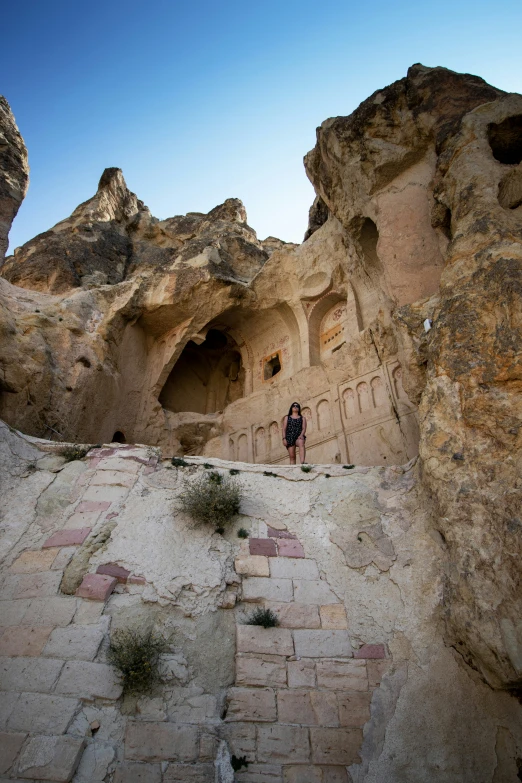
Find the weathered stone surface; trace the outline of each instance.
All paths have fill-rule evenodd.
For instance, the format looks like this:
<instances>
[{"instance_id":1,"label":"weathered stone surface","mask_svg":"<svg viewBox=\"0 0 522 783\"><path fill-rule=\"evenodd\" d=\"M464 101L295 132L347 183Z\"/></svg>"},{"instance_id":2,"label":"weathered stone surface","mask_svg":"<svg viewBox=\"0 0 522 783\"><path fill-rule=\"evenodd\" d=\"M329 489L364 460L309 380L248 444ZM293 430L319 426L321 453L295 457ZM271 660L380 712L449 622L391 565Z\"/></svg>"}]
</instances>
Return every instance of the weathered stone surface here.
<instances>
[{"instance_id":1,"label":"weathered stone surface","mask_svg":"<svg viewBox=\"0 0 522 783\"><path fill-rule=\"evenodd\" d=\"M26 738L27 734L11 733L6 733L0 732L0 774L4 774L8 772L16 759L21 748Z\"/></svg>"},{"instance_id":2,"label":"weathered stone surface","mask_svg":"<svg viewBox=\"0 0 522 783\"><path fill-rule=\"evenodd\" d=\"M18 658L0 658L0 690L20 692L24 691L49 693L56 682L63 666L63 661L53 659L16 657Z\"/></svg>"},{"instance_id":3,"label":"weathered stone surface","mask_svg":"<svg viewBox=\"0 0 522 783\"><path fill-rule=\"evenodd\" d=\"M9 570L13 573L33 573L50 569L52 564L56 557L57 553L52 551L32 550L27 550L18 557L11 566Z\"/></svg>"},{"instance_id":4,"label":"weathered stone surface","mask_svg":"<svg viewBox=\"0 0 522 783\"><path fill-rule=\"evenodd\" d=\"M107 628L107 623L80 625L74 624L64 628L57 628L51 634L42 654L52 658L60 658L68 660L77 660L92 661L96 655Z\"/></svg>"},{"instance_id":5,"label":"weathered stone surface","mask_svg":"<svg viewBox=\"0 0 522 783\"><path fill-rule=\"evenodd\" d=\"M115 577L98 574L87 574L83 579L75 594L80 597L98 601L105 601L113 591L117 583L117 579Z\"/></svg>"},{"instance_id":6,"label":"weathered stone surface","mask_svg":"<svg viewBox=\"0 0 522 783\"><path fill-rule=\"evenodd\" d=\"M256 577L252 577L245 580L242 587L243 591L243 597L245 601L254 601L265 600L279 602L287 602L292 600L293 594L292 579L280 579Z\"/></svg>"},{"instance_id":7,"label":"weathered stone surface","mask_svg":"<svg viewBox=\"0 0 522 783\"><path fill-rule=\"evenodd\" d=\"M242 769L236 775L238 783L282 783L282 767L274 764L250 764L246 770Z\"/></svg>"},{"instance_id":8,"label":"weathered stone surface","mask_svg":"<svg viewBox=\"0 0 522 783\"><path fill-rule=\"evenodd\" d=\"M330 604L319 607L321 622L322 629L339 630L347 629L347 624L346 611L343 604ZM354 657L359 657L355 654L354 652Z\"/></svg>"},{"instance_id":9,"label":"weathered stone surface","mask_svg":"<svg viewBox=\"0 0 522 783\"><path fill-rule=\"evenodd\" d=\"M299 541L291 539L283 539L278 540L278 554L280 557L291 558L305 558L305 554L303 546Z\"/></svg>"},{"instance_id":10,"label":"weathered stone surface","mask_svg":"<svg viewBox=\"0 0 522 783\"><path fill-rule=\"evenodd\" d=\"M238 652L251 653L272 654L285 656L294 654L294 648L291 631L287 629L273 628L264 628L257 626L239 625L237 628L237 648Z\"/></svg>"},{"instance_id":11,"label":"weathered stone surface","mask_svg":"<svg viewBox=\"0 0 522 783\"><path fill-rule=\"evenodd\" d=\"M174 763L169 765L164 775L163 779L165 783L214 783L215 779L215 770L213 764L178 764Z\"/></svg>"},{"instance_id":12,"label":"weathered stone surface","mask_svg":"<svg viewBox=\"0 0 522 783\"><path fill-rule=\"evenodd\" d=\"M249 538L249 551L252 556L264 556L273 557L277 556L277 547L275 541L270 538L265 539L257 538Z\"/></svg>"},{"instance_id":13,"label":"weathered stone surface","mask_svg":"<svg viewBox=\"0 0 522 783\"><path fill-rule=\"evenodd\" d=\"M10 599L37 598L56 595L60 584L61 574L57 572L48 571L37 573L23 573L7 577L2 587L3 594L6 599Z\"/></svg>"},{"instance_id":14,"label":"weathered stone surface","mask_svg":"<svg viewBox=\"0 0 522 783\"><path fill-rule=\"evenodd\" d=\"M31 738L24 749L18 764L18 775L22 778L36 778L40 780L51 781L58 783L68 783L72 777L80 759L84 744L84 740L66 736L40 736Z\"/></svg>"},{"instance_id":15,"label":"weathered stone surface","mask_svg":"<svg viewBox=\"0 0 522 783\"><path fill-rule=\"evenodd\" d=\"M297 724L313 726L339 726L339 721L336 694L318 691L279 690L277 696L278 718L279 722L284 723Z\"/></svg>"},{"instance_id":16,"label":"weathered stone surface","mask_svg":"<svg viewBox=\"0 0 522 783\"><path fill-rule=\"evenodd\" d=\"M90 526L77 529L65 529L55 533L44 542L43 548L58 547L66 547L74 545L81 545L88 536L91 531Z\"/></svg>"},{"instance_id":17,"label":"weathered stone surface","mask_svg":"<svg viewBox=\"0 0 522 783\"><path fill-rule=\"evenodd\" d=\"M351 783L345 766L315 766L307 765L306 767L300 766L285 766L283 773L283 779L284 783Z\"/></svg>"},{"instance_id":18,"label":"weathered stone surface","mask_svg":"<svg viewBox=\"0 0 522 783\"><path fill-rule=\"evenodd\" d=\"M381 644L366 644L354 651L354 658L375 659L382 659L386 657L386 653L385 646Z\"/></svg>"},{"instance_id":19,"label":"weathered stone surface","mask_svg":"<svg viewBox=\"0 0 522 783\"><path fill-rule=\"evenodd\" d=\"M296 654L306 657L318 657L335 656L352 657L353 653L347 631L339 630L295 630L293 634Z\"/></svg>"},{"instance_id":20,"label":"weathered stone surface","mask_svg":"<svg viewBox=\"0 0 522 783\"><path fill-rule=\"evenodd\" d=\"M295 601L300 603L320 605L340 602L325 580L293 579Z\"/></svg>"},{"instance_id":21,"label":"weathered stone surface","mask_svg":"<svg viewBox=\"0 0 522 783\"><path fill-rule=\"evenodd\" d=\"M252 762L256 760L256 728L254 724L240 724L234 723L226 724L219 727L219 734L227 743L230 749L230 752L238 757L245 757L247 761Z\"/></svg>"},{"instance_id":22,"label":"weathered stone surface","mask_svg":"<svg viewBox=\"0 0 522 783\"><path fill-rule=\"evenodd\" d=\"M258 730L258 760L262 762L277 762L286 763L307 762L310 757L310 747L307 729L281 725L273 726L260 726Z\"/></svg>"},{"instance_id":23,"label":"weathered stone surface","mask_svg":"<svg viewBox=\"0 0 522 783\"><path fill-rule=\"evenodd\" d=\"M339 709L340 726L349 727L361 727L369 720L370 714L370 707L371 693L353 693L343 692L337 694Z\"/></svg>"},{"instance_id":24,"label":"weathered stone surface","mask_svg":"<svg viewBox=\"0 0 522 783\"><path fill-rule=\"evenodd\" d=\"M111 666L101 663L95 663L84 661L71 661L65 663L56 687L56 693L76 696L83 699L88 699L100 698L112 700L118 699L122 691L122 686L116 670Z\"/></svg>"},{"instance_id":25,"label":"weathered stone surface","mask_svg":"<svg viewBox=\"0 0 522 783\"><path fill-rule=\"evenodd\" d=\"M270 576L269 562L268 557L259 555L249 555L245 556L240 556L235 559L234 564L236 572L243 575L252 577L256 576L261 577L266 577Z\"/></svg>"},{"instance_id":26,"label":"weathered stone surface","mask_svg":"<svg viewBox=\"0 0 522 783\"><path fill-rule=\"evenodd\" d=\"M0 655L7 656L38 656L42 651L53 629L45 626L35 627L27 626L13 627L4 629L0 637Z\"/></svg>"},{"instance_id":27,"label":"weathered stone surface","mask_svg":"<svg viewBox=\"0 0 522 783\"><path fill-rule=\"evenodd\" d=\"M366 691L368 688L368 683L366 667L363 661L357 661L353 660L345 661L323 660L317 662L317 680L319 687L334 688L339 690L356 691Z\"/></svg>"},{"instance_id":28,"label":"weathered stone surface","mask_svg":"<svg viewBox=\"0 0 522 783\"><path fill-rule=\"evenodd\" d=\"M286 660L283 656L269 655L255 655L239 654L236 658L236 683L239 685L255 685L259 686L276 685L286 685Z\"/></svg>"},{"instance_id":29,"label":"weathered stone surface","mask_svg":"<svg viewBox=\"0 0 522 783\"><path fill-rule=\"evenodd\" d=\"M0 153L0 267L3 261L8 245L8 235L11 224L16 215L27 190L29 178L29 171L26 148L8 103L4 97L0 95L0 131L3 141Z\"/></svg>"},{"instance_id":30,"label":"weathered stone surface","mask_svg":"<svg viewBox=\"0 0 522 783\"><path fill-rule=\"evenodd\" d=\"M61 734L66 731L78 707L78 700L56 695L48 695L33 693L22 693L11 714L8 723L8 728L17 731L26 731L34 733L46 733Z\"/></svg>"},{"instance_id":31,"label":"weathered stone surface","mask_svg":"<svg viewBox=\"0 0 522 783\"><path fill-rule=\"evenodd\" d=\"M173 761L190 762L196 759L198 751L197 730L196 726L179 726L168 723L155 723L151 722L143 723L130 721L127 726L125 738L125 753L127 759L132 760L153 762L166 760Z\"/></svg>"},{"instance_id":32,"label":"weathered stone surface","mask_svg":"<svg viewBox=\"0 0 522 783\"><path fill-rule=\"evenodd\" d=\"M319 573L315 560L305 559L289 559L281 557L270 558L270 575L275 578L287 578L302 579L319 580Z\"/></svg>"},{"instance_id":33,"label":"weathered stone surface","mask_svg":"<svg viewBox=\"0 0 522 783\"><path fill-rule=\"evenodd\" d=\"M239 721L272 722L276 720L276 703L274 690L269 688L245 688L233 687L228 692L228 708L226 717L227 721Z\"/></svg>"},{"instance_id":34,"label":"weathered stone surface","mask_svg":"<svg viewBox=\"0 0 522 783\"><path fill-rule=\"evenodd\" d=\"M161 764L145 764L129 762L125 762L120 766L116 768L114 775L114 783L162 783Z\"/></svg>"},{"instance_id":35,"label":"weathered stone surface","mask_svg":"<svg viewBox=\"0 0 522 783\"><path fill-rule=\"evenodd\" d=\"M74 597L56 596L57 597L39 598L31 601L24 614L22 621L24 625L45 626L56 626L63 627L69 624L75 614L77 607L77 601Z\"/></svg>"},{"instance_id":36,"label":"weathered stone surface","mask_svg":"<svg viewBox=\"0 0 522 783\"><path fill-rule=\"evenodd\" d=\"M337 764L347 765L359 761L358 753L362 740L362 731L358 729L324 728L310 728L310 741L312 749L312 761L316 763Z\"/></svg>"},{"instance_id":37,"label":"weathered stone surface","mask_svg":"<svg viewBox=\"0 0 522 783\"><path fill-rule=\"evenodd\" d=\"M292 688L298 688L315 687L316 683L315 662L313 659L301 659L294 661L288 661L287 665L288 673L288 685Z\"/></svg>"},{"instance_id":38,"label":"weathered stone surface","mask_svg":"<svg viewBox=\"0 0 522 783\"><path fill-rule=\"evenodd\" d=\"M267 605L278 616L281 627L294 628L307 628L312 629L321 627L319 616L318 607L312 605L293 602L285 603L280 603L268 602Z\"/></svg>"}]
</instances>

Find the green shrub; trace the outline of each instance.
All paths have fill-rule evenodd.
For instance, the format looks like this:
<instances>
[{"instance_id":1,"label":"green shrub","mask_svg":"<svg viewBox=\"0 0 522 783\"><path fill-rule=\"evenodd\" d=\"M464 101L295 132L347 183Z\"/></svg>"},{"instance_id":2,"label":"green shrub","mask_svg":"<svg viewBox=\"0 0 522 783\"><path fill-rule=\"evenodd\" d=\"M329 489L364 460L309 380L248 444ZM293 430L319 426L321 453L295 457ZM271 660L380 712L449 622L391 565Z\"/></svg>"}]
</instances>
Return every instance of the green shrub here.
<instances>
[{"instance_id":1,"label":"green shrub","mask_svg":"<svg viewBox=\"0 0 522 783\"><path fill-rule=\"evenodd\" d=\"M239 487L235 480L214 471L209 474L203 474L191 482L186 481L184 490L181 496L182 507L192 518L197 525L207 525L213 527L218 532L223 532L235 515L239 513L241 495Z\"/></svg>"},{"instance_id":2,"label":"green shrub","mask_svg":"<svg viewBox=\"0 0 522 783\"><path fill-rule=\"evenodd\" d=\"M270 471L264 471L263 474L265 476L274 477L278 477L277 474L274 473Z\"/></svg>"},{"instance_id":3,"label":"green shrub","mask_svg":"<svg viewBox=\"0 0 522 783\"><path fill-rule=\"evenodd\" d=\"M231 765L234 771L239 771L243 767L247 768L250 763L246 760L246 756L242 756L238 757L232 754L231 759Z\"/></svg>"},{"instance_id":4,"label":"green shrub","mask_svg":"<svg viewBox=\"0 0 522 783\"><path fill-rule=\"evenodd\" d=\"M307 473L311 472L312 468L312 466L307 464L303 465L301 465L301 470L306 473Z\"/></svg>"},{"instance_id":5,"label":"green shrub","mask_svg":"<svg viewBox=\"0 0 522 783\"><path fill-rule=\"evenodd\" d=\"M249 532L244 528L240 528L237 533L237 536L240 538L245 539L249 538Z\"/></svg>"},{"instance_id":6,"label":"green shrub","mask_svg":"<svg viewBox=\"0 0 522 783\"><path fill-rule=\"evenodd\" d=\"M203 466L206 469L212 469L214 466L208 463L204 463Z\"/></svg>"},{"instance_id":7,"label":"green shrub","mask_svg":"<svg viewBox=\"0 0 522 783\"><path fill-rule=\"evenodd\" d=\"M187 463L183 458L176 457L171 458L171 464L176 467L185 467L189 465L188 461Z\"/></svg>"},{"instance_id":8,"label":"green shrub","mask_svg":"<svg viewBox=\"0 0 522 783\"><path fill-rule=\"evenodd\" d=\"M352 469L356 466L352 464L353 465L343 465L343 468L346 469Z\"/></svg>"},{"instance_id":9,"label":"green shrub","mask_svg":"<svg viewBox=\"0 0 522 783\"><path fill-rule=\"evenodd\" d=\"M84 459L88 452L90 451L91 447L88 447L76 445L71 445L65 447L59 452L60 456L63 456L67 462Z\"/></svg>"},{"instance_id":10,"label":"green shrub","mask_svg":"<svg viewBox=\"0 0 522 783\"><path fill-rule=\"evenodd\" d=\"M149 692L162 681L160 674L160 655L169 649L169 645L165 639L152 631L120 630L112 635L108 652L108 661L119 670L122 676L124 693L144 693Z\"/></svg>"},{"instance_id":11,"label":"green shrub","mask_svg":"<svg viewBox=\"0 0 522 783\"><path fill-rule=\"evenodd\" d=\"M232 468L229 471L230 475L238 475L240 474L240 470Z\"/></svg>"},{"instance_id":12,"label":"green shrub","mask_svg":"<svg viewBox=\"0 0 522 783\"><path fill-rule=\"evenodd\" d=\"M249 617L246 622L247 625L252 625L261 626L265 628L275 627L279 626L279 619L275 613L271 609L257 608Z\"/></svg>"}]
</instances>

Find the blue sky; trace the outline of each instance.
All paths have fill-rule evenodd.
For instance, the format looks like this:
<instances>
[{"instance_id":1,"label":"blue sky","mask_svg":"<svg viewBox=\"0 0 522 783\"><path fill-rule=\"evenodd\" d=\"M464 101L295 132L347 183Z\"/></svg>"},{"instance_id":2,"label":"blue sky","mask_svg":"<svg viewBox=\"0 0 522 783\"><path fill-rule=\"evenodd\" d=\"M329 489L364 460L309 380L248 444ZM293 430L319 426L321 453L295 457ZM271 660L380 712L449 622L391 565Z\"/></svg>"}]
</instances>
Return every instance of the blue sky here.
<instances>
[{"instance_id":1,"label":"blue sky","mask_svg":"<svg viewBox=\"0 0 522 783\"><path fill-rule=\"evenodd\" d=\"M471 2L357 2L334 0L272 0L172 1L60 0L31 0L11 6L2 14L1 90L11 105L28 148L31 177L29 192L10 233L10 250L69 215L78 204L93 195L104 167L122 167L128 185L159 219L196 210L205 212L228 197L241 197L260 239L272 234L288 241L301 241L314 193L304 173L302 157L315 143L315 127L328 117L348 114L373 91L403 77L411 63L420 62L478 74L502 90L522 92L522 2Z\"/></svg>"}]
</instances>

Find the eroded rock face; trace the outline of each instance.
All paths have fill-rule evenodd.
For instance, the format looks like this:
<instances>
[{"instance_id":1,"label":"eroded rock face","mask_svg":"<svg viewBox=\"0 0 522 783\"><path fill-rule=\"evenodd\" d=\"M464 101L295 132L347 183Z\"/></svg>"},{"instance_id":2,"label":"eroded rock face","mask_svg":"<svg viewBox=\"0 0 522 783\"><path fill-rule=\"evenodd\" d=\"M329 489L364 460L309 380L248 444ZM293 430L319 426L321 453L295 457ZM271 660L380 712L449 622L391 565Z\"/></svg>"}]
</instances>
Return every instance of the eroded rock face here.
<instances>
[{"instance_id":1,"label":"eroded rock face","mask_svg":"<svg viewBox=\"0 0 522 783\"><path fill-rule=\"evenodd\" d=\"M27 191L29 170L28 165L26 148L10 108L5 98L0 95L0 265L1 267L8 244L8 235L12 222Z\"/></svg>"}]
</instances>

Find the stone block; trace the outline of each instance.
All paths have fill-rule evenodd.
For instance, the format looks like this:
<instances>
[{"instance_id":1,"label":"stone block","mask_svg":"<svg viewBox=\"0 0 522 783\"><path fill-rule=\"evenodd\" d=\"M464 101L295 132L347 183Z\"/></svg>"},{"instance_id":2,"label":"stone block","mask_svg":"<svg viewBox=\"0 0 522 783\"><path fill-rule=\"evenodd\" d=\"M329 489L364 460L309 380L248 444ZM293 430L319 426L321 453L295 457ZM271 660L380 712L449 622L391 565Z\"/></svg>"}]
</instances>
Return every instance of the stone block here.
<instances>
[{"instance_id":1,"label":"stone block","mask_svg":"<svg viewBox=\"0 0 522 783\"><path fill-rule=\"evenodd\" d=\"M268 557L259 555L250 555L242 556L240 555L235 559L234 564L236 572L243 575L250 576L266 577L270 576L269 562Z\"/></svg>"},{"instance_id":2,"label":"stone block","mask_svg":"<svg viewBox=\"0 0 522 783\"><path fill-rule=\"evenodd\" d=\"M76 591L76 596L104 602L113 591L117 583L116 578L100 574L87 574L83 579L81 584Z\"/></svg>"},{"instance_id":3,"label":"stone block","mask_svg":"<svg viewBox=\"0 0 522 783\"><path fill-rule=\"evenodd\" d=\"M334 728L310 728L310 739L312 750L312 762L321 764L348 765L360 762L359 752L362 742L362 731L358 729Z\"/></svg>"},{"instance_id":4,"label":"stone block","mask_svg":"<svg viewBox=\"0 0 522 783\"><path fill-rule=\"evenodd\" d=\"M68 518L64 524L64 530L79 529L88 527L92 529L95 525L103 512L100 509L95 511L86 511L82 512L76 511Z\"/></svg>"},{"instance_id":5,"label":"stone block","mask_svg":"<svg viewBox=\"0 0 522 783\"><path fill-rule=\"evenodd\" d=\"M251 577L244 580L242 585L243 597L244 601L256 601L265 600L277 602L289 602L293 600L293 588L291 579L280 579L256 577Z\"/></svg>"},{"instance_id":6,"label":"stone block","mask_svg":"<svg viewBox=\"0 0 522 783\"><path fill-rule=\"evenodd\" d=\"M294 598L296 602L319 605L335 603L339 603L339 600L330 588L327 582L323 580L305 580L293 579L294 589Z\"/></svg>"},{"instance_id":7,"label":"stone block","mask_svg":"<svg viewBox=\"0 0 522 783\"><path fill-rule=\"evenodd\" d=\"M271 655L247 655L239 654L236 658L236 685L253 685L257 686L280 685L286 685L286 660L283 656Z\"/></svg>"},{"instance_id":8,"label":"stone block","mask_svg":"<svg viewBox=\"0 0 522 783\"><path fill-rule=\"evenodd\" d=\"M46 626L57 626L64 627L70 623L77 609L77 600L75 597L57 596L53 596L46 599L34 599L30 604L23 618L23 625Z\"/></svg>"},{"instance_id":9,"label":"stone block","mask_svg":"<svg viewBox=\"0 0 522 783\"><path fill-rule=\"evenodd\" d=\"M23 693L18 700L10 716L7 729L17 731L27 731L33 733L63 734L67 729L79 705L78 700L53 694L49 695L34 693Z\"/></svg>"},{"instance_id":10,"label":"stone block","mask_svg":"<svg viewBox=\"0 0 522 783\"><path fill-rule=\"evenodd\" d=\"M141 467L140 463L132 459L128 459L121 457L112 457L110 458L103 458L96 464L96 472L105 470L110 471L124 471L136 475Z\"/></svg>"},{"instance_id":11,"label":"stone block","mask_svg":"<svg viewBox=\"0 0 522 783\"><path fill-rule=\"evenodd\" d=\"M288 686L291 688L307 688L315 687L316 683L315 662L313 659L301 659L297 661L288 661L287 665L288 675Z\"/></svg>"},{"instance_id":12,"label":"stone block","mask_svg":"<svg viewBox=\"0 0 522 783\"><path fill-rule=\"evenodd\" d=\"M78 602L78 607L74 616L74 623L82 625L93 624L98 623L105 608L103 603L80 599Z\"/></svg>"},{"instance_id":13,"label":"stone block","mask_svg":"<svg viewBox=\"0 0 522 783\"><path fill-rule=\"evenodd\" d=\"M113 783L161 783L162 779L161 764L148 764L132 762L125 762L116 769L114 774Z\"/></svg>"},{"instance_id":14,"label":"stone block","mask_svg":"<svg viewBox=\"0 0 522 783\"><path fill-rule=\"evenodd\" d=\"M368 681L366 667L363 661L355 660L343 661L327 660L317 661L317 682L319 687L350 691L366 691L368 688Z\"/></svg>"},{"instance_id":15,"label":"stone block","mask_svg":"<svg viewBox=\"0 0 522 783\"><path fill-rule=\"evenodd\" d=\"M164 783L214 783L215 777L215 769L213 763L181 764L174 763L170 763L163 777Z\"/></svg>"},{"instance_id":16,"label":"stone block","mask_svg":"<svg viewBox=\"0 0 522 783\"><path fill-rule=\"evenodd\" d=\"M295 630L294 635L295 653L300 656L307 657L325 657L329 656L344 657L352 657L352 652L348 632L341 630Z\"/></svg>"},{"instance_id":17,"label":"stone block","mask_svg":"<svg viewBox=\"0 0 522 783\"><path fill-rule=\"evenodd\" d=\"M117 503L125 498L129 491L127 487L110 485L98 486L94 485L90 485L83 495L83 502L110 503Z\"/></svg>"},{"instance_id":18,"label":"stone block","mask_svg":"<svg viewBox=\"0 0 522 783\"><path fill-rule=\"evenodd\" d=\"M100 783L105 780L108 775L109 768L113 763L116 753L113 745L109 742L103 742L97 735L94 741L87 745L83 753L75 775L75 783Z\"/></svg>"},{"instance_id":19,"label":"stone block","mask_svg":"<svg viewBox=\"0 0 522 783\"><path fill-rule=\"evenodd\" d=\"M63 666L63 661L43 658L18 657L14 658L0 658L0 690L20 692L22 691L47 693L51 691L58 677Z\"/></svg>"},{"instance_id":20,"label":"stone block","mask_svg":"<svg viewBox=\"0 0 522 783\"><path fill-rule=\"evenodd\" d=\"M266 764L249 764L248 768L240 770L236 775L237 783L282 783L282 767L278 765Z\"/></svg>"},{"instance_id":21,"label":"stone block","mask_svg":"<svg viewBox=\"0 0 522 783\"><path fill-rule=\"evenodd\" d=\"M79 661L70 661L65 664L62 671L55 689L57 693L76 696L83 699L90 700L97 698L112 700L118 699L122 691L121 681L116 669L108 664Z\"/></svg>"},{"instance_id":22,"label":"stone block","mask_svg":"<svg viewBox=\"0 0 522 783\"><path fill-rule=\"evenodd\" d=\"M249 688L233 687L229 689L227 696L228 706L226 721L241 721L272 722L276 720L276 712L275 691L269 688Z\"/></svg>"},{"instance_id":23,"label":"stone block","mask_svg":"<svg viewBox=\"0 0 522 783\"><path fill-rule=\"evenodd\" d=\"M216 697L210 694L201 694L188 697L183 704L169 707L169 719L177 723L192 723L199 724L216 718L217 712L217 701Z\"/></svg>"},{"instance_id":24,"label":"stone block","mask_svg":"<svg viewBox=\"0 0 522 783\"><path fill-rule=\"evenodd\" d=\"M278 715L278 721L281 723L311 725L317 725L311 706L310 695L310 691L290 690L280 690L277 695Z\"/></svg>"},{"instance_id":25,"label":"stone block","mask_svg":"<svg viewBox=\"0 0 522 783\"><path fill-rule=\"evenodd\" d=\"M202 761L212 762L215 760L218 748L218 739L216 735L203 733L200 738L199 751L199 760Z\"/></svg>"},{"instance_id":26,"label":"stone block","mask_svg":"<svg viewBox=\"0 0 522 783\"><path fill-rule=\"evenodd\" d=\"M8 721L19 700L21 694L12 692L8 692L6 696L4 693L0 699L0 730L7 730Z\"/></svg>"},{"instance_id":27,"label":"stone block","mask_svg":"<svg viewBox=\"0 0 522 783\"><path fill-rule=\"evenodd\" d=\"M0 774L4 774L7 773L15 761L27 735L24 733L8 733L0 732Z\"/></svg>"},{"instance_id":28,"label":"stone block","mask_svg":"<svg viewBox=\"0 0 522 783\"><path fill-rule=\"evenodd\" d=\"M130 721L127 725L125 740L125 754L127 759L152 762L159 761L179 761L190 762L196 760L198 752L198 730L196 726L181 726L165 722L159 723Z\"/></svg>"},{"instance_id":29,"label":"stone block","mask_svg":"<svg viewBox=\"0 0 522 783\"><path fill-rule=\"evenodd\" d=\"M56 628L51 634L42 654L46 657L90 661L94 659L107 629L107 622L101 622L97 624L83 625L73 624L65 628Z\"/></svg>"},{"instance_id":30,"label":"stone block","mask_svg":"<svg viewBox=\"0 0 522 783\"><path fill-rule=\"evenodd\" d=\"M328 605L321 606L319 610L320 611L321 625L323 629L332 630L347 630L347 620L345 608L343 604L326 604Z\"/></svg>"},{"instance_id":31,"label":"stone block","mask_svg":"<svg viewBox=\"0 0 522 783\"><path fill-rule=\"evenodd\" d=\"M147 583L145 577L136 575L130 575L127 580L128 584L139 585L144 585Z\"/></svg>"},{"instance_id":32,"label":"stone block","mask_svg":"<svg viewBox=\"0 0 522 783\"><path fill-rule=\"evenodd\" d=\"M112 563L97 566L96 573L110 576L116 578L119 583L125 584L127 581L130 574L130 571L122 567Z\"/></svg>"},{"instance_id":33,"label":"stone block","mask_svg":"<svg viewBox=\"0 0 522 783\"><path fill-rule=\"evenodd\" d=\"M251 555L273 557L277 556L277 547L275 541L270 538L265 539L257 538L249 538L249 551Z\"/></svg>"},{"instance_id":34,"label":"stone block","mask_svg":"<svg viewBox=\"0 0 522 783\"><path fill-rule=\"evenodd\" d=\"M47 539L43 545L43 548L64 547L74 546L82 544L91 532L91 527L83 527L76 529L63 529L55 533Z\"/></svg>"},{"instance_id":35,"label":"stone block","mask_svg":"<svg viewBox=\"0 0 522 783\"><path fill-rule=\"evenodd\" d=\"M339 713L336 695L335 693L326 691L310 691L310 697L312 709L315 718L316 724L322 726L328 726L335 727L340 725L339 717Z\"/></svg>"},{"instance_id":36,"label":"stone block","mask_svg":"<svg viewBox=\"0 0 522 783\"><path fill-rule=\"evenodd\" d=\"M19 625L22 621L31 603L30 599L24 599L20 600L0 600L0 628L2 628Z\"/></svg>"},{"instance_id":37,"label":"stone block","mask_svg":"<svg viewBox=\"0 0 522 783\"><path fill-rule=\"evenodd\" d=\"M359 649L354 652L354 657L358 659L382 659L386 658L386 650L384 644L364 644Z\"/></svg>"},{"instance_id":38,"label":"stone block","mask_svg":"<svg viewBox=\"0 0 522 783\"><path fill-rule=\"evenodd\" d=\"M285 529L277 529L272 526L267 525L267 533L269 537L276 538L296 539L297 537L295 534L291 533Z\"/></svg>"},{"instance_id":39,"label":"stone block","mask_svg":"<svg viewBox=\"0 0 522 783\"><path fill-rule=\"evenodd\" d=\"M77 550L76 551L76 547L64 547L59 549L51 566L52 570L63 571L66 567ZM52 553L56 550L50 549L44 551Z\"/></svg>"},{"instance_id":40,"label":"stone block","mask_svg":"<svg viewBox=\"0 0 522 783\"><path fill-rule=\"evenodd\" d=\"M111 501L107 500L103 501L95 500L83 500L75 507L75 513L95 513L100 514L110 508Z\"/></svg>"},{"instance_id":41,"label":"stone block","mask_svg":"<svg viewBox=\"0 0 522 783\"><path fill-rule=\"evenodd\" d=\"M277 603L271 602L267 605L277 614L281 627L292 628L304 628L313 629L320 628L320 620L317 606L292 602L286 603Z\"/></svg>"},{"instance_id":42,"label":"stone block","mask_svg":"<svg viewBox=\"0 0 522 783\"><path fill-rule=\"evenodd\" d=\"M6 578L2 586L2 594L5 599L25 599L51 596L56 596L61 580L61 573L53 571L47 571L38 573L18 574Z\"/></svg>"},{"instance_id":43,"label":"stone block","mask_svg":"<svg viewBox=\"0 0 522 783\"><path fill-rule=\"evenodd\" d=\"M5 629L0 636L0 656L39 656L45 645L53 629L49 627L13 626Z\"/></svg>"},{"instance_id":44,"label":"stone block","mask_svg":"<svg viewBox=\"0 0 522 783\"><path fill-rule=\"evenodd\" d=\"M319 580L319 571L315 560L307 559L296 559L284 557L270 558L270 573L272 577L277 578Z\"/></svg>"},{"instance_id":45,"label":"stone block","mask_svg":"<svg viewBox=\"0 0 522 783\"><path fill-rule=\"evenodd\" d=\"M297 539L287 539L283 538L278 540L278 551L279 557L290 558L305 558L305 553L302 545Z\"/></svg>"},{"instance_id":46,"label":"stone block","mask_svg":"<svg viewBox=\"0 0 522 783\"><path fill-rule=\"evenodd\" d=\"M343 692L337 694L339 709L340 725L344 727L349 727L353 728L362 727L370 719L370 706L371 694L368 692Z\"/></svg>"},{"instance_id":47,"label":"stone block","mask_svg":"<svg viewBox=\"0 0 522 783\"><path fill-rule=\"evenodd\" d=\"M21 755L18 766L18 776L22 778L37 779L41 781L53 781L57 783L69 783L80 760L85 740L67 736L38 736L30 739Z\"/></svg>"},{"instance_id":48,"label":"stone block","mask_svg":"<svg viewBox=\"0 0 522 783\"><path fill-rule=\"evenodd\" d=\"M309 761L310 755L310 748L307 728L279 725L271 725L258 727L258 761L268 763L272 762L291 763L305 763Z\"/></svg>"},{"instance_id":49,"label":"stone block","mask_svg":"<svg viewBox=\"0 0 522 783\"><path fill-rule=\"evenodd\" d=\"M50 569L57 553L49 550L29 550L24 552L14 561L9 570L13 574L22 574L33 573L43 571Z\"/></svg>"},{"instance_id":50,"label":"stone block","mask_svg":"<svg viewBox=\"0 0 522 783\"><path fill-rule=\"evenodd\" d=\"M132 487L135 482L136 477L127 471L123 471L107 469L101 470L97 469L90 482L90 486L102 486L106 485L115 486L120 486L128 488Z\"/></svg>"},{"instance_id":51,"label":"stone block","mask_svg":"<svg viewBox=\"0 0 522 783\"><path fill-rule=\"evenodd\" d=\"M292 638L291 631L287 629L275 628L265 628L258 626L239 625L237 628L237 651L247 653L256 653L289 656L294 654L294 648Z\"/></svg>"},{"instance_id":52,"label":"stone block","mask_svg":"<svg viewBox=\"0 0 522 783\"><path fill-rule=\"evenodd\" d=\"M343 766L314 766L308 765L304 768L301 764L296 766L285 766L283 779L284 783L351 783L351 778L349 778L346 768Z\"/></svg>"},{"instance_id":53,"label":"stone block","mask_svg":"<svg viewBox=\"0 0 522 783\"><path fill-rule=\"evenodd\" d=\"M251 762L255 761L256 741L256 728L254 724L246 723L244 724L234 723L224 724L219 727L219 734L222 739L226 740L231 753L238 757L245 756L247 761Z\"/></svg>"},{"instance_id":54,"label":"stone block","mask_svg":"<svg viewBox=\"0 0 522 783\"><path fill-rule=\"evenodd\" d=\"M389 658L384 660L367 660L367 667L369 687L373 688L377 687L380 683L384 674L385 674L391 664Z\"/></svg>"}]
</instances>

